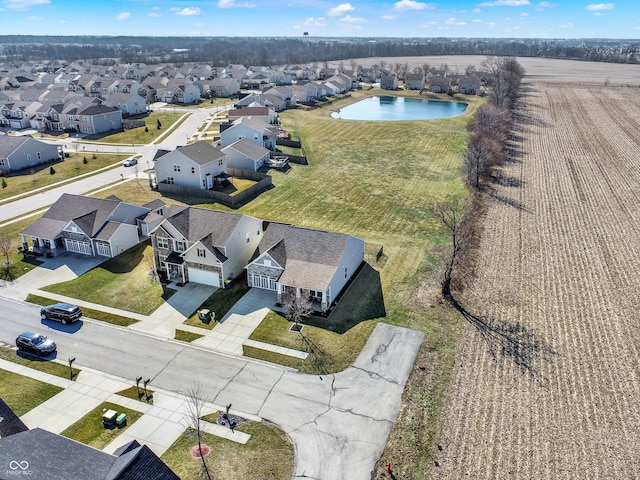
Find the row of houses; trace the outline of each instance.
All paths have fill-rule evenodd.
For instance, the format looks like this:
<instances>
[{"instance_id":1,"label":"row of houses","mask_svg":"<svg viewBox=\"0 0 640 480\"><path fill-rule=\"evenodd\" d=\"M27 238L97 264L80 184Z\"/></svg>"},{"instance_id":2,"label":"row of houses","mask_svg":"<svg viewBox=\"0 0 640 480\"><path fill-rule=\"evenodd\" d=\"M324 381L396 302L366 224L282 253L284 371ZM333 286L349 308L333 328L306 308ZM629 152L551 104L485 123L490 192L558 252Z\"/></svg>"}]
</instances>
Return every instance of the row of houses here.
<instances>
[{"instance_id":1,"label":"row of houses","mask_svg":"<svg viewBox=\"0 0 640 480\"><path fill-rule=\"evenodd\" d=\"M483 93L488 81L488 75L480 73L469 76L455 76L443 74L433 74L430 72L426 74L407 74L404 78L404 88L408 90L427 90L433 93L447 93L451 91L471 95L478 95ZM395 90L399 88L400 83L398 77L393 74L383 76L380 80L380 88L387 90Z\"/></svg>"},{"instance_id":2,"label":"row of houses","mask_svg":"<svg viewBox=\"0 0 640 480\"><path fill-rule=\"evenodd\" d=\"M159 199L141 206L124 202L114 196L103 199L67 194L63 194L42 217L20 232L24 251L53 255L69 252L90 256L113 257L147 239L151 239L157 271L167 280L182 283L191 282L221 287L246 272L248 286L273 292L281 303L287 294L306 295L310 297L316 310L327 311L336 300L364 260L364 241L351 235L303 228L288 224L269 222L247 215L193 207L169 206Z\"/></svg>"}]
</instances>

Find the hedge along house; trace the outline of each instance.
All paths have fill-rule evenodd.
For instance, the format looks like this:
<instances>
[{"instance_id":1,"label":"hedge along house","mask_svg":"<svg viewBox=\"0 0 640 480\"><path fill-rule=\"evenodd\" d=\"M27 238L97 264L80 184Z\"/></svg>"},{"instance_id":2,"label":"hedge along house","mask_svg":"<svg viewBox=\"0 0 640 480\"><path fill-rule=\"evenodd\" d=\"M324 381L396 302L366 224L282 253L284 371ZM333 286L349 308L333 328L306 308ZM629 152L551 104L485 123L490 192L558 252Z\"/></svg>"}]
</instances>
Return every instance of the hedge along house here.
<instances>
[{"instance_id":1,"label":"hedge along house","mask_svg":"<svg viewBox=\"0 0 640 480\"><path fill-rule=\"evenodd\" d=\"M69 194L63 194L42 217L20 232L24 250L54 256L66 251L91 256L114 257L136 245L146 237L141 234L141 226L151 209L123 202L115 197L102 199Z\"/></svg>"},{"instance_id":2,"label":"hedge along house","mask_svg":"<svg viewBox=\"0 0 640 480\"><path fill-rule=\"evenodd\" d=\"M220 287L224 285L224 281L232 279L240 275L258 246L263 233L261 220L245 215L199 208L171 206L164 220L151 233L157 270L165 274L169 280L182 283L191 282Z\"/></svg>"},{"instance_id":3,"label":"hedge along house","mask_svg":"<svg viewBox=\"0 0 640 480\"><path fill-rule=\"evenodd\" d=\"M307 295L311 298L315 311L327 312L364 260L364 241L351 235L303 228L272 222L266 229L253 260L246 266L249 286L276 292L277 303L284 303L288 294Z\"/></svg>"}]
</instances>

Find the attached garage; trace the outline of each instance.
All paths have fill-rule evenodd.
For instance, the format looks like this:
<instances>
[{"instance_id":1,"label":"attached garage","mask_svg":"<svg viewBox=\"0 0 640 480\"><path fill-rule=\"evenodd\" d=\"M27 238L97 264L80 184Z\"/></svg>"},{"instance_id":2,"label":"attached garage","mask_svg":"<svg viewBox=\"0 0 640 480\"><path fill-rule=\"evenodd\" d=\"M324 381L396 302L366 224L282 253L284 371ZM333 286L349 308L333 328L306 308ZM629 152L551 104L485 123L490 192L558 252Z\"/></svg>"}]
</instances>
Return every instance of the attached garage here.
<instances>
[{"instance_id":1,"label":"attached garage","mask_svg":"<svg viewBox=\"0 0 640 480\"><path fill-rule=\"evenodd\" d=\"M189 268L188 271L189 281L191 282L203 284L212 286L216 287L220 287L220 277L218 271L209 271L198 269L193 268Z\"/></svg>"},{"instance_id":2,"label":"attached garage","mask_svg":"<svg viewBox=\"0 0 640 480\"><path fill-rule=\"evenodd\" d=\"M65 239L65 247L67 251L87 255L92 255L92 250L91 246L89 242L85 242L69 239Z\"/></svg>"}]
</instances>

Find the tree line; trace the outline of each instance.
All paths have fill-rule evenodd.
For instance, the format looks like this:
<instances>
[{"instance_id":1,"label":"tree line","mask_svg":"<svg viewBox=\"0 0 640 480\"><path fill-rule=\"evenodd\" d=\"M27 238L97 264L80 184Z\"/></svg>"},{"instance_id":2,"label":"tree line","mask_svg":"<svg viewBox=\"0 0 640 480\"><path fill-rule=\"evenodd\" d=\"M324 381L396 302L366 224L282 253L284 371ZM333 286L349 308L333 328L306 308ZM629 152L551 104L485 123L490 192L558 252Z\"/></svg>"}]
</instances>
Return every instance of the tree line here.
<instances>
[{"instance_id":1,"label":"tree line","mask_svg":"<svg viewBox=\"0 0 640 480\"><path fill-rule=\"evenodd\" d=\"M75 60L87 59L96 62L190 63L204 62L214 66L225 66L231 63L241 63L247 65L280 65L347 60L355 58L452 55L483 55L557 58L618 63L640 63L640 41L590 39L570 40L442 38L372 38L276 37L175 37L0 35L0 60L18 61Z\"/></svg>"}]
</instances>

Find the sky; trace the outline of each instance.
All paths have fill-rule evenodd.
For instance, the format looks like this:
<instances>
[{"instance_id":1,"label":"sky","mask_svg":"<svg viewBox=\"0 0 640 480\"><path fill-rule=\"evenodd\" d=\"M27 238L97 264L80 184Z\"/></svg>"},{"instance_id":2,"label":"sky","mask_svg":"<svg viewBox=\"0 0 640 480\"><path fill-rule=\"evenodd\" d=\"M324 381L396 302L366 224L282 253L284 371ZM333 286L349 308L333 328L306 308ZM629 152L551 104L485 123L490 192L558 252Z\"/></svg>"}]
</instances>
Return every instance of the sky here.
<instances>
[{"instance_id":1,"label":"sky","mask_svg":"<svg viewBox=\"0 0 640 480\"><path fill-rule=\"evenodd\" d=\"M324 0L216 0L210 1L190 0L0 0L1 34L180 36L273 36L303 37L306 32L309 37L480 37L503 38L613 38L640 39L640 3L636 0L617 0L611 4L576 0L455 0L422 2L417 0L332 2Z\"/></svg>"}]
</instances>

